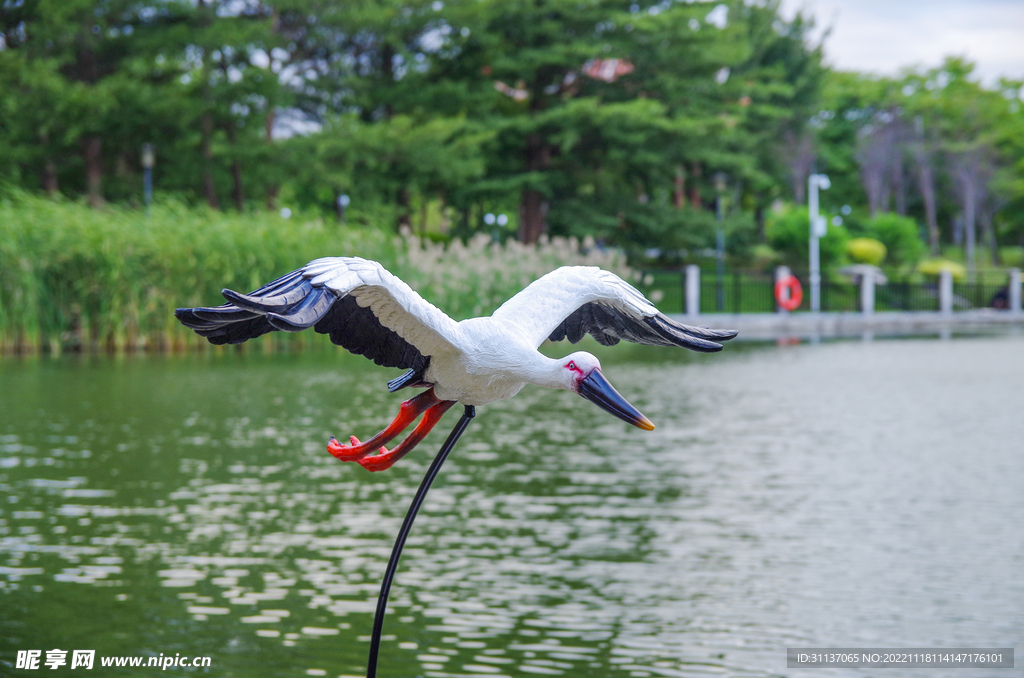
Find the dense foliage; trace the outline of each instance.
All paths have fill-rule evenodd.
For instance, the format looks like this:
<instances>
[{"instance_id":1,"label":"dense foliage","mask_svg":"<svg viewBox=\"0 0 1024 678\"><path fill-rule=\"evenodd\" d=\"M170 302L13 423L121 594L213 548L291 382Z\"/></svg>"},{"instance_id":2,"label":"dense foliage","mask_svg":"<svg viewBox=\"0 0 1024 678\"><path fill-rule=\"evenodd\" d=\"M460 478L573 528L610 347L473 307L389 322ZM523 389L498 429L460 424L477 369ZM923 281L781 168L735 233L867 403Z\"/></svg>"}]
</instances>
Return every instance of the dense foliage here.
<instances>
[{"instance_id":1,"label":"dense foliage","mask_svg":"<svg viewBox=\"0 0 1024 678\"><path fill-rule=\"evenodd\" d=\"M476 231L533 244L541 235L591 237L632 254L657 253L668 263L708 252L719 226L727 233L727 252L741 262L759 258L755 246L769 242L795 263L805 245L765 233L773 205L806 202L806 178L813 171L829 173L834 187L821 197L827 216L849 215L850 233L880 239L890 251L885 263L901 267L922 257L900 229L864 224L889 211L914 220L918 239L937 257L945 244L963 245L970 268L982 246L996 260L1002 246L1024 246L1024 118L1021 82L980 85L970 64L958 59L891 79L826 70L806 17L782 18L776 1L572 0L0 0L0 182L34 191L86 198L90 204L139 205L142 193L141 145L154 144L156 194L228 211L293 209L376 227L410 227L421 236L470 238Z\"/></svg>"},{"instance_id":2,"label":"dense foliage","mask_svg":"<svg viewBox=\"0 0 1024 678\"><path fill-rule=\"evenodd\" d=\"M978 246L985 246L993 263L999 263L1000 245L1022 244L1024 233L1024 82L1004 80L988 88L978 82L970 63L952 57L936 68L908 72L901 78L869 78L850 73L829 73L818 110L813 119L819 168L831 175L833 186L827 198L834 205L849 205L873 217L887 213L911 217L920 227L916 240L925 243L933 256L939 256L944 245L963 247L968 268L976 265ZM915 245L901 245L907 260L917 257ZM886 230L897 220L878 227Z\"/></svg>"},{"instance_id":3,"label":"dense foliage","mask_svg":"<svg viewBox=\"0 0 1024 678\"><path fill-rule=\"evenodd\" d=\"M785 197L789 170L778 149L785 139L805 137L822 79L819 50L809 45L804 19L781 21L775 2L757 3L543 0L354 1L96 0L23 0L3 3L0 32L0 177L21 187L88 197L90 203L137 202L141 194L140 146L149 142L156 146L156 190L220 209L286 205L331 212L343 194L351 200L345 218L444 230L465 237L485 227L485 213L506 213L502 232L533 243L541 234L591 236L631 249L703 247L713 243L714 229L706 213L720 199L733 211L762 214L774 198Z\"/></svg>"}]
</instances>

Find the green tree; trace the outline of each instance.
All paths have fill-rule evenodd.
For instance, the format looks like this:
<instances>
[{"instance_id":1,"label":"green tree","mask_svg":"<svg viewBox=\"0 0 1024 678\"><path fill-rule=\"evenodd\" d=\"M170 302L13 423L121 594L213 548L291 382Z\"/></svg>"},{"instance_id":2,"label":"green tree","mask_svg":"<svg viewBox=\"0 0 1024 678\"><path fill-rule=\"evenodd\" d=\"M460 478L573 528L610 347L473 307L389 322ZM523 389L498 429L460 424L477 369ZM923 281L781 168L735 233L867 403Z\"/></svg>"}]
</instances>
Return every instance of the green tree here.
<instances>
[{"instance_id":1,"label":"green tree","mask_svg":"<svg viewBox=\"0 0 1024 678\"><path fill-rule=\"evenodd\" d=\"M923 221L932 255L938 255L944 222L958 225L945 233L947 238L965 246L969 267L973 265L978 226L995 262L1001 222L1005 231L1014 232L1012 211L1004 208L1022 195L1015 185L1022 148L1019 142L1021 89L1008 81L993 89L982 86L973 75L973 65L961 59L949 58L938 68L909 71L897 79L875 78L852 73L829 73L820 112L815 116L823 168L833 179L829 199L852 205L867 204L873 216L893 209Z\"/></svg>"},{"instance_id":2,"label":"green tree","mask_svg":"<svg viewBox=\"0 0 1024 678\"><path fill-rule=\"evenodd\" d=\"M311 183L329 184L332 201L344 192L362 205L381 200L403 211L397 214L401 223L411 225L406 202L399 198L401 193L418 195L424 208L428 198L439 198L443 201L462 186L480 177L485 169L480 147L488 135L460 117L438 117L422 123L407 115L399 115L374 123L364 123L354 114L333 119L316 138L299 144L310 147L306 160L314 160L302 171Z\"/></svg>"},{"instance_id":3,"label":"green tree","mask_svg":"<svg viewBox=\"0 0 1024 678\"><path fill-rule=\"evenodd\" d=\"M743 161L737 169L737 179L743 183L744 203L754 211L760 241L764 241L764 213L771 201L789 195L798 205L806 202L806 184L816 159L813 117L818 110L825 72L822 62L822 45L812 45L810 32L815 24L799 13L790 21L781 20L778 0L771 0L763 4L743 3L733 5L736 21L742 23L749 54L732 71L728 80L731 98L739 104L736 109L738 122L726 140Z\"/></svg>"},{"instance_id":4,"label":"green tree","mask_svg":"<svg viewBox=\"0 0 1024 678\"><path fill-rule=\"evenodd\" d=\"M64 177L76 188L84 186L91 204L98 205L104 201L104 175L112 168L121 179L137 153L134 125L123 123L137 117L153 117L153 88L160 84L140 60L162 18L152 16L148 9L127 0L115 0L98 5L87 0L41 1L5 4L0 26L4 39L0 52L3 104L10 116L7 138L16 162L40 179L39 186L54 193ZM75 162L59 163L61 157L76 157ZM173 12L176 6L167 4L167 12Z\"/></svg>"}]
</instances>

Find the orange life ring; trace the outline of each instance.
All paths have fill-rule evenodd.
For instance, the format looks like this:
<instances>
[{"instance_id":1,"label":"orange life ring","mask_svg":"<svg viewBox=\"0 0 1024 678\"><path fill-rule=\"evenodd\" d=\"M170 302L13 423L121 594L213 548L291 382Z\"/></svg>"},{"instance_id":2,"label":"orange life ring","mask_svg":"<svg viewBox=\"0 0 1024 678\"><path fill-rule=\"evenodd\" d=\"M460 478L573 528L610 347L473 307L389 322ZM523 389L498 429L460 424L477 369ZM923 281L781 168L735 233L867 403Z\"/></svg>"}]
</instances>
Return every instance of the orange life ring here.
<instances>
[{"instance_id":1,"label":"orange life ring","mask_svg":"<svg viewBox=\"0 0 1024 678\"><path fill-rule=\"evenodd\" d=\"M780 307L788 311L792 311L798 308L802 301L803 294L801 285L798 279L794 275L789 275L777 281L774 290L775 298Z\"/></svg>"}]
</instances>

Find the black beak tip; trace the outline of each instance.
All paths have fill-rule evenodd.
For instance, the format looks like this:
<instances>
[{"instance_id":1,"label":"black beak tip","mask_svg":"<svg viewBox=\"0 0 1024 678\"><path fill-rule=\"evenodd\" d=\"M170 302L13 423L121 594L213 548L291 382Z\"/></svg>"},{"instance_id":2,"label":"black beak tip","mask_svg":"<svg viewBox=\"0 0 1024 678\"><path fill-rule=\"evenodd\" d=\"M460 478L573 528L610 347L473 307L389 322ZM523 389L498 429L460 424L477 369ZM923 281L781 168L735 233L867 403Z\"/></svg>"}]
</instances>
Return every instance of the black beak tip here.
<instances>
[{"instance_id":1,"label":"black beak tip","mask_svg":"<svg viewBox=\"0 0 1024 678\"><path fill-rule=\"evenodd\" d=\"M603 409L630 424L647 431L654 430L655 426L650 420L621 396L604 377L599 369L594 369L588 376L578 383L578 394L596 404Z\"/></svg>"}]
</instances>

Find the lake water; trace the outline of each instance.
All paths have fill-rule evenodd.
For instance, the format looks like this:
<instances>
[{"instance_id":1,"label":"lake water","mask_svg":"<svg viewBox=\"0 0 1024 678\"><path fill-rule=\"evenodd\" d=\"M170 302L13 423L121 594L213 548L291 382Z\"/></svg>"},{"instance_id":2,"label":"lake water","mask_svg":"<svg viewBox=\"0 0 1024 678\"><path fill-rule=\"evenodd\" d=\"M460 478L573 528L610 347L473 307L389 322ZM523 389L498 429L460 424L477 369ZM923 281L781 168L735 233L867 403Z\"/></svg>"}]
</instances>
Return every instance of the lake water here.
<instances>
[{"instance_id":1,"label":"lake water","mask_svg":"<svg viewBox=\"0 0 1024 678\"><path fill-rule=\"evenodd\" d=\"M884 340L793 345L735 344L713 357L639 346L595 347L610 381L659 426L650 434L628 426L572 394L530 387L514 399L482 408L441 472L413 529L392 593L379 676L801 676L810 672L786 668L786 647L1024 647L1024 336L993 337ZM454 409L418 449L387 472L372 474L325 453L328 435L367 437L390 421L401 398L385 391L390 372L347 354L328 351L298 354L226 353L177 356L68 357L0 360L0 675L35 675L12 667L17 650L94 649L98 657L120 655L210 656L209 670L167 669L161 675L269 676L363 676L374 604L391 545L418 482L461 408ZM944 671L886 669L885 676L940 676ZM865 670L814 670L814 676L862 676ZM959 670L957 676L992 675L988 670Z\"/></svg>"}]
</instances>

